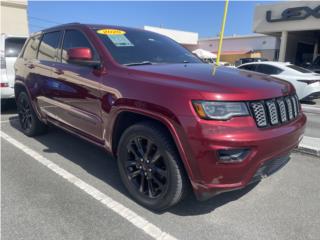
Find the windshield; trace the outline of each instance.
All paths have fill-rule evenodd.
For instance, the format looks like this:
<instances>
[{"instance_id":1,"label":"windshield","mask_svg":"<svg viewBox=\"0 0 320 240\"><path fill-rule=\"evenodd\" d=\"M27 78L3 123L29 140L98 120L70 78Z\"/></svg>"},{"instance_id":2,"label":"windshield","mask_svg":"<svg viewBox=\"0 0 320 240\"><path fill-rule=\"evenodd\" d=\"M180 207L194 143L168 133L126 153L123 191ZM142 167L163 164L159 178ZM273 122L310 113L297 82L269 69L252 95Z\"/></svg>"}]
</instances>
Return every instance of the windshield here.
<instances>
[{"instance_id":1,"label":"windshield","mask_svg":"<svg viewBox=\"0 0 320 240\"><path fill-rule=\"evenodd\" d=\"M301 73L313 73L313 72L307 69L294 65L290 65L286 66L288 67L295 70L296 71L300 72Z\"/></svg>"},{"instance_id":2,"label":"windshield","mask_svg":"<svg viewBox=\"0 0 320 240\"><path fill-rule=\"evenodd\" d=\"M97 34L113 57L119 64L128 65L164 64L165 63L201 63L203 62L186 49L174 41L167 37L151 32L132 29L118 30L120 29L95 29Z\"/></svg>"}]
</instances>

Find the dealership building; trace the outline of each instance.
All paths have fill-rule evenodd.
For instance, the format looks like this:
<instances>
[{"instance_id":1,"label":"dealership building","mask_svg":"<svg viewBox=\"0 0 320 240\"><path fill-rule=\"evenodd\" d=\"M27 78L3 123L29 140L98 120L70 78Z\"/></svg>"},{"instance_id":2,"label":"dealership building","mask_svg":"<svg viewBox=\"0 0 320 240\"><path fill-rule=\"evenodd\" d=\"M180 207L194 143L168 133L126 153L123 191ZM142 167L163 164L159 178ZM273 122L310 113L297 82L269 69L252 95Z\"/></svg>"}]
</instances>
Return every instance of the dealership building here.
<instances>
[{"instance_id":1,"label":"dealership building","mask_svg":"<svg viewBox=\"0 0 320 240\"><path fill-rule=\"evenodd\" d=\"M310 62L316 58L320 53L320 1L288 1L286 2L267 4L258 4L255 9L253 27L255 34L247 35L241 35L225 36L221 56L222 61L233 63L240 58L249 57L262 57L271 60L287 61L299 65L305 62ZM155 27L145 26L145 29L165 35L173 39L190 50L201 49L217 54L219 37L199 38L198 33Z\"/></svg>"},{"instance_id":2,"label":"dealership building","mask_svg":"<svg viewBox=\"0 0 320 240\"><path fill-rule=\"evenodd\" d=\"M27 15L27 10L28 4L27 0L20 0L16 1L12 0L2 0L0 1L1 11L1 34L13 35L17 35L24 36L29 34L28 22Z\"/></svg>"},{"instance_id":3,"label":"dealership building","mask_svg":"<svg viewBox=\"0 0 320 240\"><path fill-rule=\"evenodd\" d=\"M320 1L287 1L289 2L275 3L264 5L258 5L255 10L253 28L254 32L276 37L280 38L279 61L288 61L299 65L304 62L309 62L315 59L320 53Z\"/></svg>"}]
</instances>

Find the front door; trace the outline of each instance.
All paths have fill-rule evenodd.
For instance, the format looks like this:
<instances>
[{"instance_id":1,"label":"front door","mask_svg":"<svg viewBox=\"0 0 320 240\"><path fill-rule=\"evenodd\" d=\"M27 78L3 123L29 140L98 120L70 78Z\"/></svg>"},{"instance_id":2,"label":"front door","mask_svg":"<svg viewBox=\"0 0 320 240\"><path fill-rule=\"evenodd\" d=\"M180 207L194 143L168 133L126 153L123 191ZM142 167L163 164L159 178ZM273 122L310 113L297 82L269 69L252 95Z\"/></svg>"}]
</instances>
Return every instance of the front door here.
<instances>
[{"instance_id":1,"label":"front door","mask_svg":"<svg viewBox=\"0 0 320 240\"><path fill-rule=\"evenodd\" d=\"M81 47L86 48L90 48L93 54L93 60L99 60L99 57L95 49L89 41L84 33L79 30L66 30L63 39L61 46L61 50L59 54L60 60L55 63L53 70L53 78L55 79L57 86L57 93L51 99L60 107L59 120L73 128L82 132L98 141L102 141L103 135L101 113L101 90L100 77L97 75L92 67L68 63L67 50L71 48L76 48Z\"/></svg>"}]
</instances>

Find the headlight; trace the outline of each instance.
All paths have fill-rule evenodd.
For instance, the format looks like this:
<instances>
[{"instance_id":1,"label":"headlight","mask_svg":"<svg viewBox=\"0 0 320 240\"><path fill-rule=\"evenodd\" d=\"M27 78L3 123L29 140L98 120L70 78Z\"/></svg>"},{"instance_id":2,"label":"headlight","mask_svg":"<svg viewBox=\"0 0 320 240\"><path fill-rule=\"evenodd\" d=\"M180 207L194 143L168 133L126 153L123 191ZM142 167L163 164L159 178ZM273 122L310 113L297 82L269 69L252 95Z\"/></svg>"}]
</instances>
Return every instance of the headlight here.
<instances>
[{"instance_id":1,"label":"headlight","mask_svg":"<svg viewBox=\"0 0 320 240\"><path fill-rule=\"evenodd\" d=\"M249 114L246 104L242 102L226 102L204 101L192 101L195 110L199 116L200 118L207 119L226 120L231 118L235 116L248 116Z\"/></svg>"}]
</instances>

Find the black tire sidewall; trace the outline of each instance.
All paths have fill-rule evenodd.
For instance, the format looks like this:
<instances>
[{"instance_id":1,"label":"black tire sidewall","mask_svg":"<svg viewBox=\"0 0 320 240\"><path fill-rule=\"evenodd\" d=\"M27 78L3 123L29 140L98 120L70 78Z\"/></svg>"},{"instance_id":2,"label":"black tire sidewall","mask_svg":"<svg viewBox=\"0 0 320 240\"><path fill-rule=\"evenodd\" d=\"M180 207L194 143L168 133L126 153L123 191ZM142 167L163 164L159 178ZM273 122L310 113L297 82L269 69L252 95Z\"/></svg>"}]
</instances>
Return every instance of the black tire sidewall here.
<instances>
[{"instance_id":1,"label":"black tire sidewall","mask_svg":"<svg viewBox=\"0 0 320 240\"><path fill-rule=\"evenodd\" d=\"M19 94L17 102L17 109L19 114L20 103L21 105L21 100L26 100L29 106L31 113L31 117L32 121L31 124L31 128L27 129L22 128L22 124L20 114L19 115L19 123L20 121L22 131L28 136L32 136L38 133L39 129L43 127L43 123L41 123L36 114L34 111L33 107L26 92L23 91Z\"/></svg>"},{"instance_id":2,"label":"black tire sidewall","mask_svg":"<svg viewBox=\"0 0 320 240\"><path fill-rule=\"evenodd\" d=\"M176 195L178 190L177 186L179 183L179 178L181 174L177 172L177 162L180 159L176 159L177 155L172 149L168 149L162 141L164 136L159 136L159 133L155 132L152 128L148 128L147 126L138 124L128 128L124 133L121 138L118 147L118 165L120 173L121 178L125 186L133 197L136 200L142 205L150 209L159 211L169 207L172 203L173 199ZM168 168L168 182L166 191L163 196L153 199L147 197L140 193L137 188L132 184L128 178L125 170L124 163L127 159L127 151L126 147L130 140L131 139L138 136L145 137L151 139L157 146L163 154L166 167Z\"/></svg>"}]
</instances>

